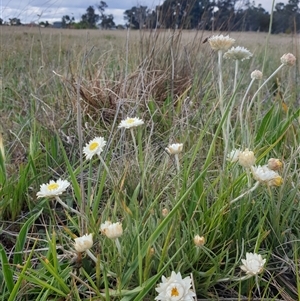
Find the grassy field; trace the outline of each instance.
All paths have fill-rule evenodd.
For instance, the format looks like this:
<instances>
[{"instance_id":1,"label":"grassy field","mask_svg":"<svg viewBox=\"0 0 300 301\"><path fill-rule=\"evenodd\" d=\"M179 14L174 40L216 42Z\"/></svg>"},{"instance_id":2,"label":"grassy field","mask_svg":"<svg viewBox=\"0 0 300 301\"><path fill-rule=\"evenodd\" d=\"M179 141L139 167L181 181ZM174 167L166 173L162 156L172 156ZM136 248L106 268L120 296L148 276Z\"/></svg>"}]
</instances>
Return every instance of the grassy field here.
<instances>
[{"instance_id":1,"label":"grassy field","mask_svg":"<svg viewBox=\"0 0 300 301\"><path fill-rule=\"evenodd\" d=\"M1 26L0 121L0 300L123 300L154 300L158 295L157 288L163 276L169 277L173 271L187 277L198 300L300 300L300 179L300 86L299 35L269 35L265 33L229 33L236 40L234 46L245 46L253 55L237 64L235 60L222 58L223 52L214 51L206 40L213 33L196 31L130 31L68 30ZM61 194L41 195L42 183L51 192L49 180L66 180L70 184ZM90 161L86 159L84 148L94 149L89 142L96 137L103 137L106 143ZM244 268L247 253L257 253L263 259L247 264L263 264L256 274ZM119 123L128 117L138 117L145 123L132 129L120 128ZM112 238L102 226L107 220L122 226L122 231ZM82 252L74 239L91 233L94 241ZM267 173L275 176L271 182L258 177L257 167L267 165L272 157ZM297 60L292 66L282 64L281 57L287 53L293 53ZM159 300L193 300L176 296L179 281L171 290L172 298ZM182 142L183 146L181 153L173 154L169 145ZM254 79L250 76L254 70L262 71L262 79Z\"/></svg>"}]
</instances>

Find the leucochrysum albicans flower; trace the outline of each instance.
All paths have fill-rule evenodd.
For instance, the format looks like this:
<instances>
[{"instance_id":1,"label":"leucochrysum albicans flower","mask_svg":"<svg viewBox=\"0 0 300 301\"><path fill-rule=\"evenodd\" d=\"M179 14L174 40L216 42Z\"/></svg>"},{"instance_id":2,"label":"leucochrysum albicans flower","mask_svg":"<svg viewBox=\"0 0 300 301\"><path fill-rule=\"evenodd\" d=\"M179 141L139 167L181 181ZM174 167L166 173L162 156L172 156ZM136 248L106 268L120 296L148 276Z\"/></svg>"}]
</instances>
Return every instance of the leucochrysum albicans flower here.
<instances>
[{"instance_id":1,"label":"leucochrysum albicans flower","mask_svg":"<svg viewBox=\"0 0 300 301\"><path fill-rule=\"evenodd\" d=\"M204 245L205 243L205 237L203 236L195 235L194 240L193 238L194 242L194 243L196 247L200 247Z\"/></svg>"},{"instance_id":2,"label":"leucochrysum albicans flower","mask_svg":"<svg viewBox=\"0 0 300 301\"><path fill-rule=\"evenodd\" d=\"M252 166L251 169L252 174L255 180L256 180L261 183L266 184L269 186L278 186L282 185L283 181L282 177L275 171L270 169L267 165L263 165L265 166Z\"/></svg>"},{"instance_id":3,"label":"leucochrysum albicans flower","mask_svg":"<svg viewBox=\"0 0 300 301\"><path fill-rule=\"evenodd\" d=\"M239 160L239 156L241 152L241 150L239 149L234 149L227 155L227 159L231 162L233 163L238 161Z\"/></svg>"},{"instance_id":4,"label":"leucochrysum albicans flower","mask_svg":"<svg viewBox=\"0 0 300 301\"><path fill-rule=\"evenodd\" d=\"M121 128L130 129L134 127L137 127L144 124L144 121L136 117L132 118L128 117L126 119L121 121L118 127L119 128Z\"/></svg>"},{"instance_id":5,"label":"leucochrysum albicans flower","mask_svg":"<svg viewBox=\"0 0 300 301\"><path fill-rule=\"evenodd\" d=\"M166 301L193 301L196 295L191 289L192 282L191 277L185 277L183 280L180 271L176 274L173 270L169 279L164 276L162 276L162 281L155 290L160 294L155 298L155 300Z\"/></svg>"},{"instance_id":6,"label":"leucochrysum albicans flower","mask_svg":"<svg viewBox=\"0 0 300 301\"><path fill-rule=\"evenodd\" d=\"M40 191L36 193L38 198L45 197L53 197L61 195L69 186L70 184L67 180L63 180L59 179L57 181L51 180L50 181L48 184L44 184L40 185Z\"/></svg>"},{"instance_id":7,"label":"leucochrysum albicans flower","mask_svg":"<svg viewBox=\"0 0 300 301\"><path fill-rule=\"evenodd\" d=\"M123 234L123 230L122 225L120 222L112 223L109 221L105 221L105 223L101 224L100 229L101 233L111 239L115 239L119 237Z\"/></svg>"},{"instance_id":8,"label":"leucochrysum albicans flower","mask_svg":"<svg viewBox=\"0 0 300 301\"><path fill-rule=\"evenodd\" d=\"M279 170L282 166L283 165L281 161L278 159L274 158L270 158L268 161L268 165L267 163L268 168L275 171Z\"/></svg>"},{"instance_id":9,"label":"leucochrysum albicans flower","mask_svg":"<svg viewBox=\"0 0 300 301\"><path fill-rule=\"evenodd\" d=\"M93 239L92 234L87 234L80 237L74 239L75 242L74 245L75 250L79 253L84 252L91 248L93 245Z\"/></svg>"},{"instance_id":10,"label":"leucochrysum albicans flower","mask_svg":"<svg viewBox=\"0 0 300 301\"><path fill-rule=\"evenodd\" d=\"M296 62L296 59L294 55L290 53L286 53L288 54L284 54L281 58L281 60L280 58L282 64L285 65L290 66L294 66Z\"/></svg>"},{"instance_id":11,"label":"leucochrysum albicans flower","mask_svg":"<svg viewBox=\"0 0 300 301\"><path fill-rule=\"evenodd\" d=\"M239 162L240 165L246 168L249 168L255 164L256 159L254 155L253 151L248 151L250 150L246 148L243 152L239 149L234 149L227 155L227 159L231 162Z\"/></svg>"},{"instance_id":12,"label":"leucochrysum albicans flower","mask_svg":"<svg viewBox=\"0 0 300 301\"><path fill-rule=\"evenodd\" d=\"M183 149L183 144L181 143L174 143L176 144L171 144L167 146L169 147L166 147L166 151L171 155L173 155L181 153Z\"/></svg>"},{"instance_id":13,"label":"leucochrysum albicans flower","mask_svg":"<svg viewBox=\"0 0 300 301\"><path fill-rule=\"evenodd\" d=\"M258 70L254 70L251 74L251 79L254 79L261 80L263 76L262 72Z\"/></svg>"},{"instance_id":14,"label":"leucochrysum albicans flower","mask_svg":"<svg viewBox=\"0 0 300 301\"><path fill-rule=\"evenodd\" d=\"M165 217L168 215L169 211L167 208L163 208L162 211L162 216Z\"/></svg>"},{"instance_id":15,"label":"leucochrysum albicans flower","mask_svg":"<svg viewBox=\"0 0 300 301\"><path fill-rule=\"evenodd\" d=\"M266 260L267 259L263 259L261 255L256 253L246 253L246 259L242 259L243 266L242 264L240 267L241 269L249 275L253 276L258 274L262 272L263 271Z\"/></svg>"},{"instance_id":16,"label":"leucochrysum albicans flower","mask_svg":"<svg viewBox=\"0 0 300 301\"><path fill-rule=\"evenodd\" d=\"M174 155L176 168L179 173L180 169L179 158L178 154L182 152L183 146L183 144L181 143L177 143L169 145L168 146L168 147L164 149L171 155Z\"/></svg>"},{"instance_id":17,"label":"leucochrysum albicans flower","mask_svg":"<svg viewBox=\"0 0 300 301\"><path fill-rule=\"evenodd\" d=\"M253 151L249 151L249 149L245 149L244 151L240 152L239 157L238 155L238 160L240 165L246 168L249 168L255 164L256 159L254 155Z\"/></svg>"},{"instance_id":18,"label":"leucochrysum albicans flower","mask_svg":"<svg viewBox=\"0 0 300 301\"><path fill-rule=\"evenodd\" d=\"M208 41L210 45L213 50L221 50L225 51L227 50L234 44L235 40L235 39L230 38L227 34L227 36L219 35L215 35L208 39Z\"/></svg>"},{"instance_id":19,"label":"leucochrysum albicans flower","mask_svg":"<svg viewBox=\"0 0 300 301\"><path fill-rule=\"evenodd\" d=\"M246 59L249 59L252 55L252 53L247 49L243 47L239 46L235 47L233 47L226 52L223 57L226 59L230 59L242 61Z\"/></svg>"},{"instance_id":20,"label":"leucochrysum albicans flower","mask_svg":"<svg viewBox=\"0 0 300 301\"><path fill-rule=\"evenodd\" d=\"M89 160L95 155L101 156L100 155L102 151L103 151L103 149L106 144L106 142L103 137L96 137L88 143L86 145L83 149L83 153L85 154L87 160Z\"/></svg>"}]
</instances>

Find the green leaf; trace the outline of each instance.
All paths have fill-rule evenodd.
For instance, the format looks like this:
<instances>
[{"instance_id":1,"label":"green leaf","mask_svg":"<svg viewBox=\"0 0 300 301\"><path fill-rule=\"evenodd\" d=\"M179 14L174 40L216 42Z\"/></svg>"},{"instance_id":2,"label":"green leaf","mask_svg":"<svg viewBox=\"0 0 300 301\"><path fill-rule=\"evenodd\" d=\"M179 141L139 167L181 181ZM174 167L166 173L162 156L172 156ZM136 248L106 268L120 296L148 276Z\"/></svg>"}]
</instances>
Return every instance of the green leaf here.
<instances>
[{"instance_id":1,"label":"green leaf","mask_svg":"<svg viewBox=\"0 0 300 301\"><path fill-rule=\"evenodd\" d=\"M23 259L22 258L22 253L27 237L28 232L30 228L34 222L39 216L42 212L43 210L42 208L39 212L29 218L25 223L21 229L17 238L16 244L15 251L16 254L14 255L13 262L14 265L21 264L22 264Z\"/></svg>"},{"instance_id":2,"label":"green leaf","mask_svg":"<svg viewBox=\"0 0 300 301\"><path fill-rule=\"evenodd\" d=\"M14 285L13 277L13 273L10 265L8 261L4 247L0 244L0 256L2 267L2 274L3 272L5 282L9 292L12 292Z\"/></svg>"}]
</instances>

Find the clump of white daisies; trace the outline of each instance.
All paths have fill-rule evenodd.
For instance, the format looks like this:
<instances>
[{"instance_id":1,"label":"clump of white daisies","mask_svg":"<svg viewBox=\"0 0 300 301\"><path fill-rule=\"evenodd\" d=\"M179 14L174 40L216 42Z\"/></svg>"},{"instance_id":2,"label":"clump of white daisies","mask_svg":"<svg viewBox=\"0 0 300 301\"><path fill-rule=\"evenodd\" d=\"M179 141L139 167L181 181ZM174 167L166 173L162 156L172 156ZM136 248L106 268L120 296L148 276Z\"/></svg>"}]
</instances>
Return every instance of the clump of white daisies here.
<instances>
[{"instance_id":1,"label":"clump of white daisies","mask_svg":"<svg viewBox=\"0 0 300 301\"><path fill-rule=\"evenodd\" d=\"M228 158L232 163L237 162L243 167L251 172L258 185L260 183L270 186L280 186L284 181L278 173L282 166L282 162L278 159L273 158L269 159L267 164L262 166L255 166L256 158L253 151L246 149L245 150L235 149L228 154ZM154 300L167 301L189 301L195 300L196 294L193 288L193 283L191 275L183 278L180 272L171 271L171 277L162 276L162 280L156 288L157 295ZM59 179L57 180L51 180L46 184L42 184L37 194L37 198L53 198L66 209L86 219L86 216L62 202L61 196L71 187L70 181ZM240 280L246 279L252 276L256 276L263 272L266 261L260 254L254 253L246 253L246 259L242 259L241 270L246 273L246 276L237 278ZM84 146L83 150L86 160L91 162L94 157L98 157L109 173L109 169L106 165L101 155L107 144L104 137L98 136L91 140ZM119 239L123 234L123 227L121 222L113 222L107 220L101 224L99 230L105 237L114 241L120 256L122 255L121 245ZM91 250L94 244L93 237L94 233L85 234L74 238L73 247L78 256L85 252L91 259L97 263L99 259L93 254ZM130 130L135 150L137 155L137 148L135 140L134 129L144 124L144 121L135 117L122 120L118 127L119 129ZM168 145L165 149L169 156L174 156L176 164L177 171L180 171L179 159L179 155L183 150L183 143L174 143ZM220 39L211 39L210 43L213 49L218 48L222 52L230 47L233 42L231 39L224 37ZM231 48L224 57L232 56L232 58L243 61L242 54L245 60L251 56L246 49L238 48ZM194 244L198 251L205 247L206 238L197 234L193 239ZM162 211L163 218L168 215L168 211L165 207ZM236 201L246 194L246 193L230 202L232 203ZM258 71L256 73L255 78L259 77ZM289 56L286 60L292 60ZM251 191L255 190L252 187Z\"/></svg>"},{"instance_id":2,"label":"clump of white daisies","mask_svg":"<svg viewBox=\"0 0 300 301\"><path fill-rule=\"evenodd\" d=\"M239 149L235 149L230 152L227 157L228 160L233 163L238 162L241 166L245 168L247 172L250 171L253 177L256 182L253 187L252 187L244 193L229 202L232 204L236 202L251 192L253 192L260 184L264 184L268 187L281 186L283 183L283 178L279 175L278 171L282 168L282 163L279 159L275 158L269 159L267 164L261 166L261 165L255 166L256 158L253 151L251 151L247 148L243 151Z\"/></svg>"}]
</instances>

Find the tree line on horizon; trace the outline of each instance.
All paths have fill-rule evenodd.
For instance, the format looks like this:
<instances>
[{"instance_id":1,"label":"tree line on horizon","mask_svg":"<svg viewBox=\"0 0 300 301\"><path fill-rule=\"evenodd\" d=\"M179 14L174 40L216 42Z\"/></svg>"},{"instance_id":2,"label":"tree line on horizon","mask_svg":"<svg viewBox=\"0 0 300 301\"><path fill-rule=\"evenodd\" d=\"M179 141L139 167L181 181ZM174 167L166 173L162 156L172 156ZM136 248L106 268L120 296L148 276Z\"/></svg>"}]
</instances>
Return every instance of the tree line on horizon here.
<instances>
[{"instance_id":1,"label":"tree line on horizon","mask_svg":"<svg viewBox=\"0 0 300 301\"><path fill-rule=\"evenodd\" d=\"M188 29L234 31L268 31L271 17L270 13L259 4L256 6L255 1L242 0L165 0L162 5L157 5L155 9L151 9L146 6L134 6L124 12L125 27L135 29L152 29L156 28L171 29ZM104 0L95 6L89 6L79 22L75 22L75 18L68 15L63 16L61 22L61 27L65 28L86 29L100 28L105 29L124 28L124 26L115 24L113 14L106 14L106 9L108 6ZM300 28L300 10L299 6L300 0L290 0L285 4L282 2L277 3L274 8L272 28L272 33L284 33L299 32ZM21 25L21 20L16 18L12 18L9 25ZM47 21L38 23L46 27L50 25ZM4 23L0 17L0 26Z\"/></svg>"}]
</instances>

